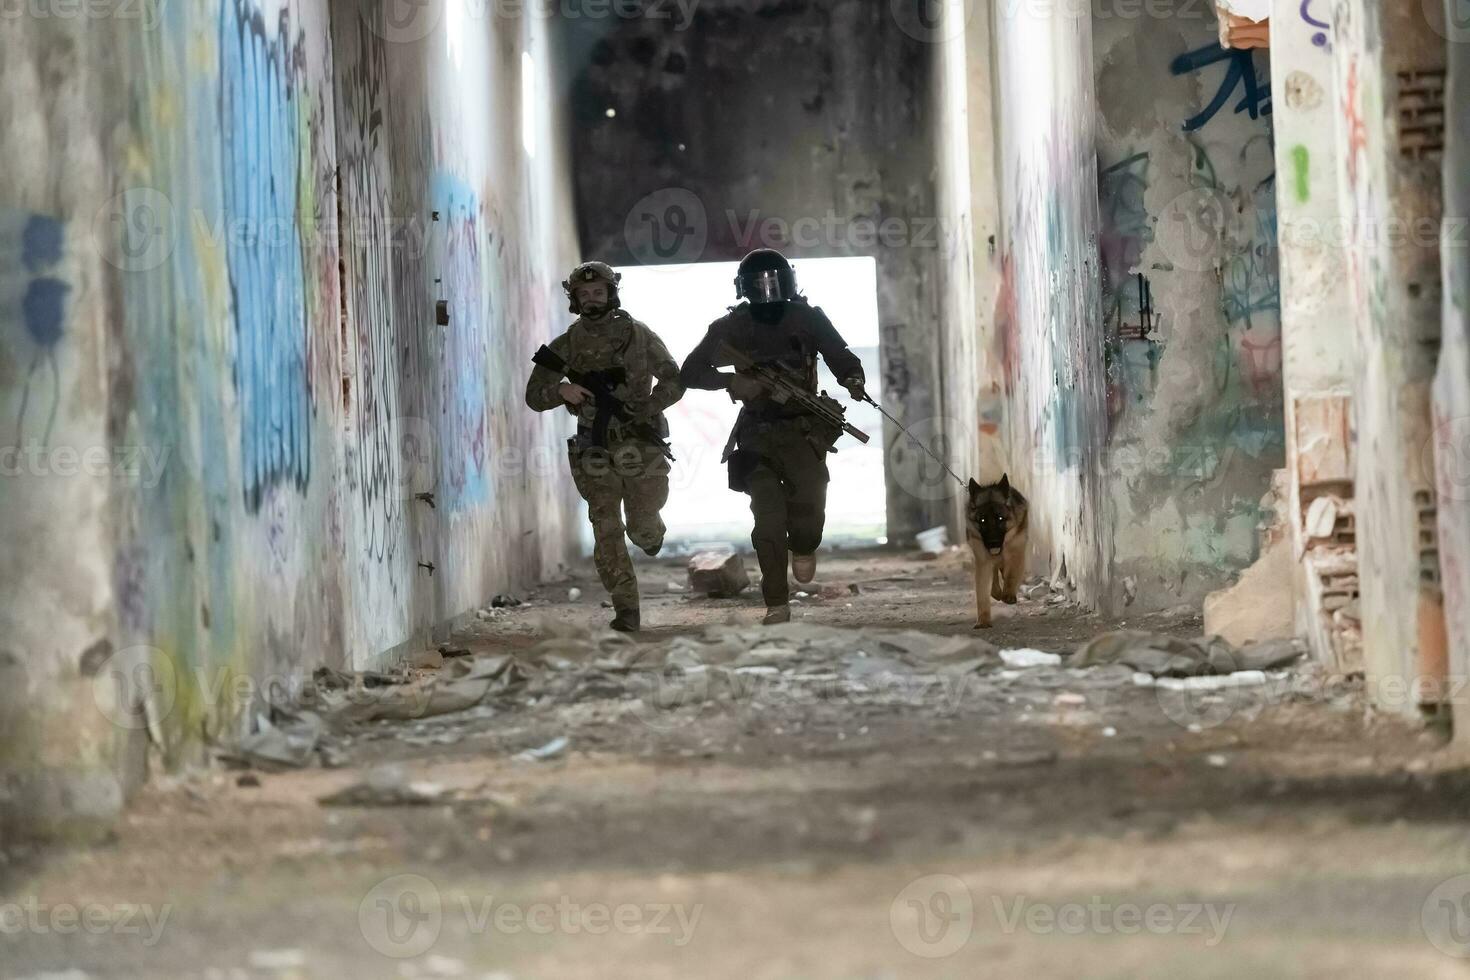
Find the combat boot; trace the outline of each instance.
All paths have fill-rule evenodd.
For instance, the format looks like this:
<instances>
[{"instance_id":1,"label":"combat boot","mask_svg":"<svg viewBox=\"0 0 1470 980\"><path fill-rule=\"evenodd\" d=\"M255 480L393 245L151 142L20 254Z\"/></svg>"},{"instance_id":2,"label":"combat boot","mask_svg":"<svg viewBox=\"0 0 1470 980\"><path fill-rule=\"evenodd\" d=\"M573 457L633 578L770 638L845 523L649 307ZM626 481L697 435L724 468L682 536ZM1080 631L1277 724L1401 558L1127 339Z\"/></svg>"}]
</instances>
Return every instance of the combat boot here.
<instances>
[{"instance_id":1,"label":"combat boot","mask_svg":"<svg viewBox=\"0 0 1470 980\"><path fill-rule=\"evenodd\" d=\"M790 609L788 605L783 605L779 606L769 607L763 620L763 624L768 626L789 623L792 617Z\"/></svg>"},{"instance_id":2,"label":"combat boot","mask_svg":"<svg viewBox=\"0 0 1470 980\"><path fill-rule=\"evenodd\" d=\"M613 630L628 633L638 632L640 628L640 612L636 609L631 610L617 610L615 616L610 625Z\"/></svg>"},{"instance_id":3,"label":"combat boot","mask_svg":"<svg viewBox=\"0 0 1470 980\"><path fill-rule=\"evenodd\" d=\"M809 555L800 555L792 554L791 559L791 567L793 576L799 584L810 584L815 577L817 565L817 558L814 553Z\"/></svg>"}]
</instances>

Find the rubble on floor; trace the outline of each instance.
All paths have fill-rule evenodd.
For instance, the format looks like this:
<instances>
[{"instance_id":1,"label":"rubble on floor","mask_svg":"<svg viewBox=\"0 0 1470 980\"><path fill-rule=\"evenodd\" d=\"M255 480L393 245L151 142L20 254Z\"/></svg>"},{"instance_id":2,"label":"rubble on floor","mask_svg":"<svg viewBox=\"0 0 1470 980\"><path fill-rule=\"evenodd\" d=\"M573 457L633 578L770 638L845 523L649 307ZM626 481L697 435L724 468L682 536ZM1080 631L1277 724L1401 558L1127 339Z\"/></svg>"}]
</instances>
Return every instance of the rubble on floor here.
<instances>
[{"instance_id":1,"label":"rubble on floor","mask_svg":"<svg viewBox=\"0 0 1470 980\"><path fill-rule=\"evenodd\" d=\"M1104 634L1084 645L1070 662L1071 666L1081 668L1112 664L1120 664L1155 677L1190 677L1270 670L1288 666L1300 660L1306 653L1305 645L1296 640L1276 640L1237 647L1216 635L1189 640L1163 634L1127 630Z\"/></svg>"},{"instance_id":2,"label":"rubble on floor","mask_svg":"<svg viewBox=\"0 0 1470 980\"><path fill-rule=\"evenodd\" d=\"M258 730L221 756L234 765L269 770L337 763L354 744L387 737L414 746L455 744L487 718L555 706L589 705L605 719L635 718L656 728L711 708L841 700L872 705L931 706L960 691L981 701L1016 697L1013 685L1030 676L1038 698L1023 718L1080 726L1096 721L1088 691L1156 685L1160 690L1218 691L1267 682L1267 672L1293 665L1305 652L1298 641L1276 641L1237 647L1217 637L1194 639L1136 630L1105 633L1069 655L1036 649L1002 649L972 633L948 635L893 628L857 629L797 622L774 627L715 624L685 635L637 637L546 620L533 644L515 651L443 660L438 669L354 674L322 669L299 702L279 708L275 717L258 719ZM432 794L382 780L349 790L335 803L350 805L415 803ZM539 732L541 740L508 747L519 762L536 763L564 757L580 733Z\"/></svg>"}]
</instances>

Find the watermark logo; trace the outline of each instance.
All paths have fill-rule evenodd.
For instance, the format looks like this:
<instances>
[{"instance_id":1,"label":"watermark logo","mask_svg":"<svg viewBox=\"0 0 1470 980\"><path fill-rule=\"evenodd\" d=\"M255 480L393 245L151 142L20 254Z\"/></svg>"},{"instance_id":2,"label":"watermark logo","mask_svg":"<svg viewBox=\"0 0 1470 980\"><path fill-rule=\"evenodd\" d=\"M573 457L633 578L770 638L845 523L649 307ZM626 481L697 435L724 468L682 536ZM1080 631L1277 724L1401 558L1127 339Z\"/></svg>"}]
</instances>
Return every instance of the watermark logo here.
<instances>
[{"instance_id":1,"label":"watermark logo","mask_svg":"<svg viewBox=\"0 0 1470 980\"><path fill-rule=\"evenodd\" d=\"M171 256L175 246L175 217L172 201L161 192L147 187L134 187L116 194L100 208L93 221L94 243L101 257L110 264L124 272L145 272L161 267Z\"/></svg>"},{"instance_id":2,"label":"watermark logo","mask_svg":"<svg viewBox=\"0 0 1470 980\"><path fill-rule=\"evenodd\" d=\"M949 433L965 431L956 419L935 416L904 425L909 433L896 432L885 447L886 471L897 485L913 497L927 501L949 500L965 492L965 487L951 472L955 468L951 450L953 444Z\"/></svg>"},{"instance_id":3,"label":"watermark logo","mask_svg":"<svg viewBox=\"0 0 1470 980\"><path fill-rule=\"evenodd\" d=\"M402 874L385 879L370 890L359 904L358 920L361 933L369 945L380 954L394 959L407 959L421 955L431 949L438 940L443 924L443 911L441 895L432 881L418 874Z\"/></svg>"},{"instance_id":4,"label":"watermark logo","mask_svg":"<svg viewBox=\"0 0 1470 980\"><path fill-rule=\"evenodd\" d=\"M1421 454L1421 464L1426 482L1437 487L1440 498L1452 502L1464 502L1470 499L1470 417L1461 416L1444 420L1436 427L1432 439L1426 443Z\"/></svg>"},{"instance_id":5,"label":"watermark logo","mask_svg":"<svg viewBox=\"0 0 1470 980\"><path fill-rule=\"evenodd\" d=\"M1421 913L1421 921L1426 936L1436 949L1448 956L1470 960L1470 874L1464 874L1444 881L1433 890L1425 901Z\"/></svg>"},{"instance_id":6,"label":"watermark logo","mask_svg":"<svg viewBox=\"0 0 1470 980\"><path fill-rule=\"evenodd\" d=\"M973 896L964 882L954 875L937 874L919 878L908 884L891 902L889 914L891 932L902 947L916 956L932 959L948 957L959 951L969 940L973 932L975 919Z\"/></svg>"},{"instance_id":7,"label":"watermark logo","mask_svg":"<svg viewBox=\"0 0 1470 980\"><path fill-rule=\"evenodd\" d=\"M150 719L156 720L168 717L177 702L180 688L178 672L172 658L159 649L147 646L136 646L115 651L92 676L92 691L95 704L106 719L121 730L137 730L147 727Z\"/></svg>"},{"instance_id":8,"label":"watermark logo","mask_svg":"<svg viewBox=\"0 0 1470 980\"><path fill-rule=\"evenodd\" d=\"M933 44L946 42L962 36L973 13L972 0L889 0L890 13L902 32L919 42Z\"/></svg>"},{"instance_id":9,"label":"watermark logo","mask_svg":"<svg viewBox=\"0 0 1470 980\"><path fill-rule=\"evenodd\" d=\"M382 5L383 19L368 17L368 25L371 30L390 43L413 43L423 40L437 27L443 5L435 0L386 0Z\"/></svg>"},{"instance_id":10,"label":"watermark logo","mask_svg":"<svg viewBox=\"0 0 1470 980\"><path fill-rule=\"evenodd\" d=\"M43 904L33 896L18 902L0 903L0 938L22 934L41 935L71 935L81 933L91 936L111 935L124 936L139 936L144 947L152 948L159 942L173 909L172 905L157 907L149 905L82 903Z\"/></svg>"},{"instance_id":11,"label":"watermark logo","mask_svg":"<svg viewBox=\"0 0 1470 980\"><path fill-rule=\"evenodd\" d=\"M1442 0L1422 0L1422 9L1428 24L1449 41L1453 43L1470 43L1470 0L1452 0L1447 4Z\"/></svg>"},{"instance_id":12,"label":"watermark logo","mask_svg":"<svg viewBox=\"0 0 1470 980\"><path fill-rule=\"evenodd\" d=\"M1158 246L1177 269L1195 272L1204 272L1214 269L1225 260L1225 249L1229 243L1240 239L1243 222L1224 193L1217 189L1201 187L1190 190L1169 202L1162 211L1155 233Z\"/></svg>"},{"instance_id":13,"label":"watermark logo","mask_svg":"<svg viewBox=\"0 0 1470 980\"><path fill-rule=\"evenodd\" d=\"M647 265L697 263L702 257L708 242L708 222L706 210L701 200L689 189L678 187L659 189L640 199L629 212L625 220L624 237L629 251L637 263Z\"/></svg>"}]
</instances>

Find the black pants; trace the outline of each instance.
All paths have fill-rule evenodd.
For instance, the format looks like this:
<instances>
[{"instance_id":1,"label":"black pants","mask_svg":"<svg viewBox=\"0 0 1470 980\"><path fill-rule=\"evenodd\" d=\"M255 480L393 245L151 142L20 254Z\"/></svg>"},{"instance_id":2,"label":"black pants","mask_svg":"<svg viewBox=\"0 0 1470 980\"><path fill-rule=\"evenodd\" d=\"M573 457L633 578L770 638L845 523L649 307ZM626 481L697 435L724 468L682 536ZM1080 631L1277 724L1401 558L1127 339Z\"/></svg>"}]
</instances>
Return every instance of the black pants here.
<instances>
[{"instance_id":1,"label":"black pants","mask_svg":"<svg viewBox=\"0 0 1470 980\"><path fill-rule=\"evenodd\" d=\"M740 445L751 461L747 483L754 523L752 542L762 574L762 593L767 606L783 606L789 601L788 553L803 555L815 553L822 540L825 522L825 505L829 475L824 454L814 445L797 422L775 426L758 435L742 439Z\"/></svg>"}]
</instances>

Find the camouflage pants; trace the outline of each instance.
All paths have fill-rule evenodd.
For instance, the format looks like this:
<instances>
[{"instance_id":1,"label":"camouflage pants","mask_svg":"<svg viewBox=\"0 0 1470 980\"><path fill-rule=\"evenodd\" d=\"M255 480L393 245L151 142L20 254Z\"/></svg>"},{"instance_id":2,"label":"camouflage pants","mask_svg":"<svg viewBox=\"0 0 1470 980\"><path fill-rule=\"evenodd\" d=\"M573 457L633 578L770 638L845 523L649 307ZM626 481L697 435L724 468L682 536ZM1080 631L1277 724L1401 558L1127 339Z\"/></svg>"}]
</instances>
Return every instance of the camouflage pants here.
<instances>
[{"instance_id":1,"label":"camouflage pants","mask_svg":"<svg viewBox=\"0 0 1470 980\"><path fill-rule=\"evenodd\" d=\"M594 532L594 565L617 610L635 611L639 609L638 584L624 538L624 534L646 552L661 546L666 528L659 514L669 495L669 463L659 449L637 442L623 442L605 450L593 447L579 449L574 439L569 458L576 488L588 505L588 516Z\"/></svg>"},{"instance_id":2,"label":"camouflage pants","mask_svg":"<svg viewBox=\"0 0 1470 980\"><path fill-rule=\"evenodd\" d=\"M762 434L740 440L741 450L752 453L752 463L747 480L754 523L752 542L762 573L762 594L767 607L779 607L789 601L788 553L806 555L815 553L823 538L829 471L823 454L796 424L777 425Z\"/></svg>"}]
</instances>

